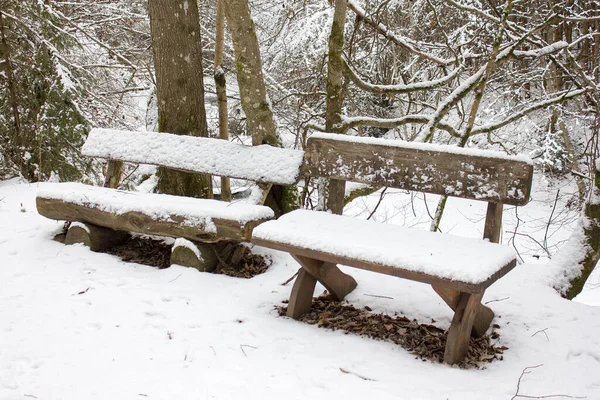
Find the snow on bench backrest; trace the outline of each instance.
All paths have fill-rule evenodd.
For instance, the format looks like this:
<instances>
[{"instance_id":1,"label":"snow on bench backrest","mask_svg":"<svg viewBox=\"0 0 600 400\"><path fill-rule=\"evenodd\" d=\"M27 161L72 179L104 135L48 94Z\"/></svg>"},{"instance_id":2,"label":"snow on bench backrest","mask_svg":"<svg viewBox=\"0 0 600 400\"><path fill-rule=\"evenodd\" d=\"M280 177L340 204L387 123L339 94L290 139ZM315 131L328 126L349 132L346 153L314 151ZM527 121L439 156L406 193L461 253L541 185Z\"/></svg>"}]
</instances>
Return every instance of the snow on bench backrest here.
<instances>
[{"instance_id":1,"label":"snow on bench backrest","mask_svg":"<svg viewBox=\"0 0 600 400\"><path fill-rule=\"evenodd\" d=\"M305 166L310 175L328 177L348 181L387 186L404 189L513 205L525 205L529 200L533 171L533 162L526 156L510 156L500 152L418 143L324 133L316 133L309 138L305 152Z\"/></svg>"},{"instance_id":2,"label":"snow on bench backrest","mask_svg":"<svg viewBox=\"0 0 600 400\"><path fill-rule=\"evenodd\" d=\"M96 128L91 131L81 153L88 156L137 163L160 165L183 171L225 176L253 181L288 185L296 182L303 159L303 151L278 148L266 145L256 146L247 146L217 139L177 135L165 133L124 131Z\"/></svg>"}]
</instances>

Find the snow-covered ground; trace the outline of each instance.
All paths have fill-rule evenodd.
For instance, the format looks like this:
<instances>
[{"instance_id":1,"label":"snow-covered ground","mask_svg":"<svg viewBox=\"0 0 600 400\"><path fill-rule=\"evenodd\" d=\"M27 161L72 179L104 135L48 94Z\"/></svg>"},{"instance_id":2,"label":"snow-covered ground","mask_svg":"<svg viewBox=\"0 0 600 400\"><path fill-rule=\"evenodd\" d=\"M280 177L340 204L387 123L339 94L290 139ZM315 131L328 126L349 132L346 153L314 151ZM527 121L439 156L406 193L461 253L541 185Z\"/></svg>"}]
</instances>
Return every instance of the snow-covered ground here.
<instances>
[{"instance_id":1,"label":"snow-covered ground","mask_svg":"<svg viewBox=\"0 0 600 400\"><path fill-rule=\"evenodd\" d=\"M271 256L274 264L265 274L246 280L199 272L176 266L163 270L121 261L112 255L94 253L79 245L66 246L51 240L62 224L37 215L34 198L39 186L13 180L0 182L0 399L231 399L512 399L523 370L530 367L521 378L519 394L530 396L578 396L600 400L600 307L563 300L549 284L553 269L541 250L524 246L527 236L512 236L525 262L487 290L484 300L496 312L500 345L507 346L503 361L496 361L479 370L463 370L420 360L395 344L325 330L279 316L273 306L288 298L292 285L281 286L299 267L288 255L255 247L255 251ZM360 285L347 299L356 306L403 315L447 328L452 313L427 285L348 268ZM478 237L484 208L474 202L448 207L445 230ZM427 225L426 219L415 221L426 201L402 203L409 196L391 192L374 217L379 220L395 218L407 225ZM553 202L535 202L518 210L523 235L538 228L534 222L547 220ZM571 224L563 223L546 235L548 248L568 238ZM600 289L596 279L578 299L589 304L600 304ZM356 202L347 209L349 214L360 215L364 203L378 203L379 193ZM514 226L514 209L505 210L505 242L509 243ZM429 209L433 212L436 203L428 196Z\"/></svg>"}]
</instances>

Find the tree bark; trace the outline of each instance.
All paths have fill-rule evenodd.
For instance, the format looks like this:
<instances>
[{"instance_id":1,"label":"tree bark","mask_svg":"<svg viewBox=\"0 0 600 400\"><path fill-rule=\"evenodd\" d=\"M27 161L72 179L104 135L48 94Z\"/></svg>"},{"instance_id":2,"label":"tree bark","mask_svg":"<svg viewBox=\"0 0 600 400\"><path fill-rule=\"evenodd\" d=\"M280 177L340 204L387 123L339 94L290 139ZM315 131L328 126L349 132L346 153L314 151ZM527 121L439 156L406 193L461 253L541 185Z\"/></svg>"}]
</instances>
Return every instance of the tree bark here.
<instances>
[{"instance_id":1,"label":"tree bark","mask_svg":"<svg viewBox=\"0 0 600 400\"><path fill-rule=\"evenodd\" d=\"M588 278L600 260L600 200L600 172L598 169L600 162L600 157L595 161L594 176L594 183L591 188L590 198L584 207L584 214L587 220L583 227L585 239L586 251L584 258L580 263L581 267L581 274L570 282L570 287L566 295L567 299L572 299L578 295L582 290ZM596 135L600 135L600 106L596 106L596 111L597 115L595 125Z\"/></svg>"},{"instance_id":2,"label":"tree bark","mask_svg":"<svg viewBox=\"0 0 600 400\"><path fill-rule=\"evenodd\" d=\"M204 92L202 62L202 54L198 5L196 0L149 0L148 4L157 88L159 131L177 134L208 137L208 133L204 100ZM158 191L169 194L208 198L213 198L211 179L208 175L182 173L161 167L159 173Z\"/></svg>"},{"instance_id":3,"label":"tree bark","mask_svg":"<svg viewBox=\"0 0 600 400\"><path fill-rule=\"evenodd\" d=\"M266 144L278 147L282 146L281 142L277 133L270 102L267 96L258 41L247 0L223 0L225 5L225 13L235 52L237 76L241 99L241 104L247 119L248 127L252 136L252 145ZM262 185L262 189L267 195L263 197L264 204L273 209L277 217L298 207L299 201L297 190L295 186Z\"/></svg>"},{"instance_id":4,"label":"tree bark","mask_svg":"<svg viewBox=\"0 0 600 400\"><path fill-rule=\"evenodd\" d=\"M326 121L326 130L331 132L335 131L335 125L341 123L342 108L343 102L343 77L344 67L342 56L344 41L344 29L346 21L346 16L347 0L335 0L335 7L329 42L327 80ZM325 196L325 203L327 208L336 214L342 214L343 212L345 189L345 182L341 180L330 179L326 193L319 194Z\"/></svg>"},{"instance_id":5,"label":"tree bark","mask_svg":"<svg viewBox=\"0 0 600 400\"><path fill-rule=\"evenodd\" d=\"M19 148L23 145L23 134L21 130L20 115L13 75L10 48L6 39L4 20L2 12L0 10L0 56L3 56L4 61L0 66L4 65L3 71L4 70L6 77L8 93L14 121L14 135L9 135L10 141L8 152L11 159L10 162L17 163L20 167L21 171L24 171L25 166L22 159Z\"/></svg>"},{"instance_id":6,"label":"tree bark","mask_svg":"<svg viewBox=\"0 0 600 400\"><path fill-rule=\"evenodd\" d=\"M226 7L225 13L234 48L236 60L236 68L242 107L246 116L249 130L252 136L252 145L268 144L281 147L280 141L277 135L270 103L266 91L258 41L247 0L224 0Z\"/></svg>"},{"instance_id":7,"label":"tree bark","mask_svg":"<svg viewBox=\"0 0 600 400\"><path fill-rule=\"evenodd\" d=\"M224 0L217 0L216 29L214 68L214 77L216 89L218 105L219 125L219 138L225 140L229 140L228 125L228 110L226 88L226 77L223 69L224 39L224 25L225 21L224 8ZM221 177L221 200L227 201L231 201L231 197L230 178L226 177Z\"/></svg>"}]
</instances>

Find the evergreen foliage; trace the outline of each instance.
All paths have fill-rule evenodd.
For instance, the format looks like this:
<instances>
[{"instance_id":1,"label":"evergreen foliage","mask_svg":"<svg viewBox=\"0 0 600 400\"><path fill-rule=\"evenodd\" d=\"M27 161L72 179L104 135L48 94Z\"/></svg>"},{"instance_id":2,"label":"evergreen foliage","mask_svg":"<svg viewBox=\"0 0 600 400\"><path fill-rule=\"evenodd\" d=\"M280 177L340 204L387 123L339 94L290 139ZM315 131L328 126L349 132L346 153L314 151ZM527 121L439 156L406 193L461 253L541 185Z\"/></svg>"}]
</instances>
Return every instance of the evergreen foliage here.
<instances>
[{"instance_id":1,"label":"evergreen foliage","mask_svg":"<svg viewBox=\"0 0 600 400\"><path fill-rule=\"evenodd\" d=\"M64 21L53 11L52 6L39 1L28 0L23 2L3 1L1 14L3 21L1 54L2 68L0 75L0 140L3 157L1 164L5 175L16 173L31 181L47 180L55 175L62 181L81 179L83 171L87 169L86 161L81 158L79 151L89 126L76 104L83 90L75 84L74 73L64 61L64 56L77 42L75 38L64 30Z\"/></svg>"}]
</instances>

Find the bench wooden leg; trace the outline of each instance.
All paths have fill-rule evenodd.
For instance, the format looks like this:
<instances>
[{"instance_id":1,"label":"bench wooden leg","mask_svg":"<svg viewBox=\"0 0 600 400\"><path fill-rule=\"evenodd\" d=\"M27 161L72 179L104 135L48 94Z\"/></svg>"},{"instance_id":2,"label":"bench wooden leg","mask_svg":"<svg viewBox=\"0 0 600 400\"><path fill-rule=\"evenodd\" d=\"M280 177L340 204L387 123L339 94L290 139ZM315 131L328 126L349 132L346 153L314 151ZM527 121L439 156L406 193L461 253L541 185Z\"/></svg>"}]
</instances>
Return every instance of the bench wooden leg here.
<instances>
[{"instance_id":1,"label":"bench wooden leg","mask_svg":"<svg viewBox=\"0 0 600 400\"><path fill-rule=\"evenodd\" d=\"M93 251L98 252L122 243L129 238L128 232L118 231L108 228L86 223L73 222L69 228L65 238L65 244L70 245L70 244L81 243L87 246Z\"/></svg>"},{"instance_id":2,"label":"bench wooden leg","mask_svg":"<svg viewBox=\"0 0 600 400\"><path fill-rule=\"evenodd\" d=\"M313 295L317 280L303 268L300 268L291 293L287 311L287 316L292 318L297 319L310 310L312 302Z\"/></svg>"},{"instance_id":3,"label":"bench wooden leg","mask_svg":"<svg viewBox=\"0 0 600 400\"><path fill-rule=\"evenodd\" d=\"M489 327L494 317L494 312L488 307L480 304L477 308L473 324L471 335L477 338L483 336ZM448 305L452 310L456 311L459 303L461 293L455 290L445 288L432 285L432 287L436 292Z\"/></svg>"},{"instance_id":4,"label":"bench wooden leg","mask_svg":"<svg viewBox=\"0 0 600 400\"><path fill-rule=\"evenodd\" d=\"M349 275L344 273L334 264L330 263L326 263L322 261L298 255L292 254L292 256L306 271L320 282L331 294L333 298L339 301L356 288L357 282Z\"/></svg>"},{"instance_id":5,"label":"bench wooden leg","mask_svg":"<svg viewBox=\"0 0 600 400\"><path fill-rule=\"evenodd\" d=\"M466 293L461 293L450 328L449 327L447 342L444 355L444 362L451 365L461 361L467 354L473 324L481 300L483 296L483 292L474 294Z\"/></svg>"},{"instance_id":6,"label":"bench wooden leg","mask_svg":"<svg viewBox=\"0 0 600 400\"><path fill-rule=\"evenodd\" d=\"M187 267L192 267L197 269L202 272L211 272L215 270L219 261L215 253L214 245L186 240L184 241L176 241L171 251L170 262L171 265L175 264Z\"/></svg>"}]
</instances>

